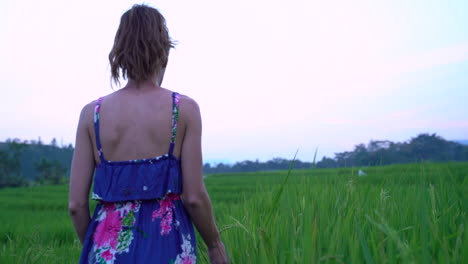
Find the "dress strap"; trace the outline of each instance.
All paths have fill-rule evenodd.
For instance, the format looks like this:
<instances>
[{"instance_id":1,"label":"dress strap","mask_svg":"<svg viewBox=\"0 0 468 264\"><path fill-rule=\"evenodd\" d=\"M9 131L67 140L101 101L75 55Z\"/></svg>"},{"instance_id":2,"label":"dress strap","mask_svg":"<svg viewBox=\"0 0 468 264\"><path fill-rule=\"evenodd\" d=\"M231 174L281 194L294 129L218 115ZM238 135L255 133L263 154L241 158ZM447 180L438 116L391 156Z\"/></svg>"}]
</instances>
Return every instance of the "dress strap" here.
<instances>
[{"instance_id":1,"label":"dress strap","mask_svg":"<svg viewBox=\"0 0 468 264\"><path fill-rule=\"evenodd\" d=\"M179 108L180 94L175 92L173 92L172 95L173 106L172 107L172 126L171 133L172 131L170 146L169 150L169 154L172 155L173 153L175 142L176 140L177 126L179 114Z\"/></svg>"},{"instance_id":2,"label":"dress strap","mask_svg":"<svg viewBox=\"0 0 468 264\"><path fill-rule=\"evenodd\" d=\"M103 99L103 97L100 97L96 102L96 104L94 110L94 125L95 131L96 145L99 155L102 164L103 163L105 162L105 158L104 158L101 144L100 139L99 127L100 113L101 104Z\"/></svg>"}]
</instances>

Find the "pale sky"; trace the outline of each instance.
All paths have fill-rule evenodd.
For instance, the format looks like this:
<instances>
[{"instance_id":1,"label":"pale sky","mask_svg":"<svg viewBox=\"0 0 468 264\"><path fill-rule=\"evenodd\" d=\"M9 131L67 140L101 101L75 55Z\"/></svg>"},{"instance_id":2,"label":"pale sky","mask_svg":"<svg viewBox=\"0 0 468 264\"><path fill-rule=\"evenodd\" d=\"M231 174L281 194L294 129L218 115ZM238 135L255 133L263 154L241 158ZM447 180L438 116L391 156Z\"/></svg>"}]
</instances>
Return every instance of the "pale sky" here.
<instances>
[{"instance_id":1,"label":"pale sky","mask_svg":"<svg viewBox=\"0 0 468 264\"><path fill-rule=\"evenodd\" d=\"M354 145L374 139L404 141L422 132L436 133L447 139L468 139L468 2L464 0L342 0L276 1L272 0L202 1L173 1L147 1L150 5L159 9L166 18L170 34L179 44L171 52L163 86L194 98L200 105L204 125L203 144L205 161L216 162L222 161L233 162L248 159L266 160L275 157L292 158L298 148L298 159L310 161L316 148L320 157L352 149ZM85 104L111 92L107 57L122 14L137 1L23 1L3 0L0 4L0 142L9 138L36 139L40 136L46 144L54 137L65 144L74 143L75 131L80 111Z\"/></svg>"}]
</instances>

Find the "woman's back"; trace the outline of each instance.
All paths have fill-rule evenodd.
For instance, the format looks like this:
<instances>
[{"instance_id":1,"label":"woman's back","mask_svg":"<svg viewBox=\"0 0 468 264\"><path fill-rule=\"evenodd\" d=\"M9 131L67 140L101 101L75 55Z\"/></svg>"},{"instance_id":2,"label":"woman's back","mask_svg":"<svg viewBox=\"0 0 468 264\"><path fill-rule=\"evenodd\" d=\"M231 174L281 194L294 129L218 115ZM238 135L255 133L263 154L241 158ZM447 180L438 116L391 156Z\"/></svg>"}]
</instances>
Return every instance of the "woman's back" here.
<instances>
[{"instance_id":1,"label":"woman's back","mask_svg":"<svg viewBox=\"0 0 468 264\"><path fill-rule=\"evenodd\" d=\"M106 160L113 161L118 161L144 159L151 158L167 154L169 149L172 135L172 121L173 103L172 92L166 89L142 86L136 89L123 89L118 91L103 98L100 108L99 121L100 139L104 156ZM174 156L180 157L180 148L183 143L185 122L182 113L182 118L178 118L177 131L175 135ZM94 158L99 162L99 157L97 151ZM96 142L95 136L93 141Z\"/></svg>"}]
</instances>

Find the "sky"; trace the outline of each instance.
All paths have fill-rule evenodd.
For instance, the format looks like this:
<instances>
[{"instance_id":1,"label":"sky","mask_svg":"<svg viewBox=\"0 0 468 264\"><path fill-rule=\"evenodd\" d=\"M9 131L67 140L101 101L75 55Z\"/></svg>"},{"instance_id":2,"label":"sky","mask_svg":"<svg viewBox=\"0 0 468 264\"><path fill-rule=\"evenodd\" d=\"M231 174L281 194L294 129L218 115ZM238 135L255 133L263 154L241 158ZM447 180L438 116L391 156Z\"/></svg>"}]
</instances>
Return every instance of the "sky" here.
<instances>
[{"instance_id":1,"label":"sky","mask_svg":"<svg viewBox=\"0 0 468 264\"><path fill-rule=\"evenodd\" d=\"M196 100L201 108L203 123L203 146L204 160L212 163L259 159L263 161L276 157L292 158L298 149L298 159L311 161L317 148L319 159L323 156L333 157L335 152L350 151L358 144L376 140L406 141L420 133L435 133L449 140L468 139L468 15L468 3L464 0L307 0L171 1L149 1L145 2L159 9L166 19L171 37L179 44L171 51L163 87L185 94ZM42 140L45 144L56 138L60 144L74 143L79 114L83 106L101 96L111 93L108 57L121 15L138 1L25 1L3 0L0 4L0 141L13 138Z\"/></svg>"}]
</instances>

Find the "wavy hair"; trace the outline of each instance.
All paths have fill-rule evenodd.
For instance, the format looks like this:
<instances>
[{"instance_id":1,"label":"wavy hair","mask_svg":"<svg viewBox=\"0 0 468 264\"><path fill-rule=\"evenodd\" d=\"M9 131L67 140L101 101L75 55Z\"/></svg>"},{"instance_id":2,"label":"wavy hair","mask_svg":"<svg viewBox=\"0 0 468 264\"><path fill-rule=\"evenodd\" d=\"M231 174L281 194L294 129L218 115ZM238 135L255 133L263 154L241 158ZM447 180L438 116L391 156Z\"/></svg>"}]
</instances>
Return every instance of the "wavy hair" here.
<instances>
[{"instance_id":1,"label":"wavy hair","mask_svg":"<svg viewBox=\"0 0 468 264\"><path fill-rule=\"evenodd\" d=\"M141 4L143 5L135 5L123 14L121 18L119 27L116 34L113 47L109 54L109 61L111 68L111 78L116 84L120 85L119 78L130 79L138 82L149 79L166 67L168 60L169 50L175 46L169 35L165 19L157 9Z\"/></svg>"}]
</instances>

